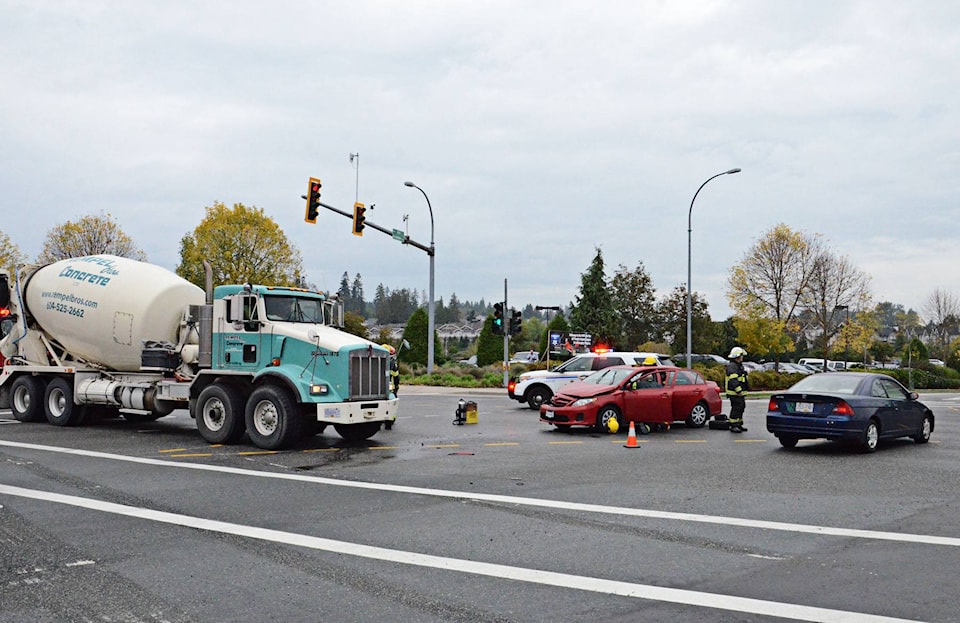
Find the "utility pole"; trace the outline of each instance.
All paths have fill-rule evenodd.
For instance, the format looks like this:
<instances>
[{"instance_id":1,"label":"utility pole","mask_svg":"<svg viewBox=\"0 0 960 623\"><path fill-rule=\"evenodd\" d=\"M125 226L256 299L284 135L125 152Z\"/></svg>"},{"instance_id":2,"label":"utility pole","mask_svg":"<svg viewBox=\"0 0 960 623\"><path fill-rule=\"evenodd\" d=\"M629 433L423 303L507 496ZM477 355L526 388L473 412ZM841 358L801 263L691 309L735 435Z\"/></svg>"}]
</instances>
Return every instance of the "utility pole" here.
<instances>
[{"instance_id":1,"label":"utility pole","mask_svg":"<svg viewBox=\"0 0 960 623\"><path fill-rule=\"evenodd\" d=\"M503 347L503 386L507 387L509 379L508 349L509 331L509 322L505 320L504 324ZM509 308L507 304L508 285L507 278L504 278L504 300L503 304L505 317Z\"/></svg>"}]
</instances>

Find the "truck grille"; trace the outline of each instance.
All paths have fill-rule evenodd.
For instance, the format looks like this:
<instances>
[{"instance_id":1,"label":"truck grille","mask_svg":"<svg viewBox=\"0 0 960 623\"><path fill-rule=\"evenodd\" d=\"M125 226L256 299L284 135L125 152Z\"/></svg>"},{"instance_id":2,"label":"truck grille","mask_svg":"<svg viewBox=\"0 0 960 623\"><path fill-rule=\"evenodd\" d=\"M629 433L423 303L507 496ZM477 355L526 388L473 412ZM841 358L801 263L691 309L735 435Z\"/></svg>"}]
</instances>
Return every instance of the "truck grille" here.
<instances>
[{"instance_id":1,"label":"truck grille","mask_svg":"<svg viewBox=\"0 0 960 623\"><path fill-rule=\"evenodd\" d=\"M350 391L349 400L388 399L388 380L389 358L385 353L370 349L364 350L350 351L350 374L349 383Z\"/></svg>"}]
</instances>

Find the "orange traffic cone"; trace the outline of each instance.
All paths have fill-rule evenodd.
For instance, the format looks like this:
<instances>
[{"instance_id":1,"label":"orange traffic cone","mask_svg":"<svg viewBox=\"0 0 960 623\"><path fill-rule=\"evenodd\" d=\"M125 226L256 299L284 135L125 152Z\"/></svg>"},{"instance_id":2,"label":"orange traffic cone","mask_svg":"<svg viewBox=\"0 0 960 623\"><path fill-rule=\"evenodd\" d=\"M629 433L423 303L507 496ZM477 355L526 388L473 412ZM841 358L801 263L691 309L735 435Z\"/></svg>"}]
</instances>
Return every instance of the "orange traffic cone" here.
<instances>
[{"instance_id":1,"label":"orange traffic cone","mask_svg":"<svg viewBox=\"0 0 960 623\"><path fill-rule=\"evenodd\" d=\"M628 433L627 442L623 447L630 448L638 448L638 446L634 422L630 421L629 429Z\"/></svg>"}]
</instances>

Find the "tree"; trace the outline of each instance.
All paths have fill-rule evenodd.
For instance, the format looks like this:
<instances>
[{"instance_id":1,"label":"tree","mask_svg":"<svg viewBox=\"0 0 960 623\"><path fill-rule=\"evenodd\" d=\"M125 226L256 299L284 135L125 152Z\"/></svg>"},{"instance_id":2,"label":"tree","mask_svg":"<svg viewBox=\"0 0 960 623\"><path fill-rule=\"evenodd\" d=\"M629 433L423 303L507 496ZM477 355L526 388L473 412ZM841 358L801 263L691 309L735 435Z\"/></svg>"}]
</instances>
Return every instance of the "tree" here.
<instances>
[{"instance_id":1,"label":"tree","mask_svg":"<svg viewBox=\"0 0 960 623\"><path fill-rule=\"evenodd\" d=\"M17 245L13 243L10 239L4 232L0 231L0 269L6 269L13 279L16 266L26 261L25 257Z\"/></svg>"},{"instance_id":2,"label":"tree","mask_svg":"<svg viewBox=\"0 0 960 623\"><path fill-rule=\"evenodd\" d=\"M840 327L839 321L841 317L845 318L845 310L866 309L870 303L869 276L858 269L845 257L838 257L828 251L822 251L815 261L808 284L800 296L806 310L810 312L815 324L821 331L821 353L824 360L829 359L829 348L831 340L838 332Z\"/></svg>"},{"instance_id":3,"label":"tree","mask_svg":"<svg viewBox=\"0 0 960 623\"><path fill-rule=\"evenodd\" d=\"M669 343L673 353L686 353L686 286L677 286L657 304L656 313L659 323L659 335L657 340ZM710 353L716 351L718 344L718 337L714 330L714 324L709 316L708 305L698 293L694 292L691 298L691 317L692 353Z\"/></svg>"},{"instance_id":4,"label":"tree","mask_svg":"<svg viewBox=\"0 0 960 623\"><path fill-rule=\"evenodd\" d=\"M147 259L146 254L136 246L130 237L124 233L111 215L102 213L98 215L89 215L81 217L78 221L70 221L54 227L48 231L40 254L37 259L37 263L48 263L68 258L100 254L108 254L143 261Z\"/></svg>"},{"instance_id":5,"label":"tree","mask_svg":"<svg viewBox=\"0 0 960 623\"><path fill-rule=\"evenodd\" d=\"M960 301L950 293L940 289L936 289L928 297L922 309L936 336L936 344L939 355L946 351L951 338L957 331L958 318L960 318Z\"/></svg>"},{"instance_id":6,"label":"tree","mask_svg":"<svg viewBox=\"0 0 960 623\"><path fill-rule=\"evenodd\" d=\"M778 362L781 354L794 347L790 334L797 335L799 327L794 321L804 293L811 279L817 259L823 251L823 244L819 237L793 231L782 222L762 236L745 254L740 263L732 267L727 283L727 299L738 316L737 329L750 352L769 354Z\"/></svg>"},{"instance_id":7,"label":"tree","mask_svg":"<svg viewBox=\"0 0 960 623\"><path fill-rule=\"evenodd\" d=\"M205 208L207 214L195 230L181 239L181 261L176 271L180 276L202 287L205 282L204 260L208 260L212 266L214 284L231 283L255 283L286 286L300 285L303 270L301 254L298 249L290 244L285 235L273 219L265 215L262 209L238 203L228 209L223 203L215 202L213 206Z\"/></svg>"},{"instance_id":8,"label":"tree","mask_svg":"<svg viewBox=\"0 0 960 623\"><path fill-rule=\"evenodd\" d=\"M398 359L411 364L426 365L428 356L428 315L425 308L420 307L411 314L405 326L402 339L410 346L398 352ZM435 344L440 342L435 330L434 335Z\"/></svg>"},{"instance_id":9,"label":"tree","mask_svg":"<svg viewBox=\"0 0 960 623\"><path fill-rule=\"evenodd\" d=\"M493 335L493 317L491 313L485 320L477 342L477 365L481 367L503 362L503 335Z\"/></svg>"},{"instance_id":10,"label":"tree","mask_svg":"<svg viewBox=\"0 0 960 623\"><path fill-rule=\"evenodd\" d=\"M337 294L344 307L345 313L353 310L351 292L350 288L349 275L347 271L345 271L341 278Z\"/></svg>"},{"instance_id":11,"label":"tree","mask_svg":"<svg viewBox=\"0 0 960 623\"><path fill-rule=\"evenodd\" d=\"M571 312L571 323L575 331L591 333L595 341L605 343L614 346L620 334L620 321L615 310L612 296L606 282L602 252L597 248L595 257L586 272L581 275L580 295L577 296Z\"/></svg>"},{"instance_id":12,"label":"tree","mask_svg":"<svg viewBox=\"0 0 960 623\"><path fill-rule=\"evenodd\" d=\"M364 323L363 317L353 312L345 311L344 314L344 326L343 330L347 333L355 335L364 339L369 339L367 327Z\"/></svg>"},{"instance_id":13,"label":"tree","mask_svg":"<svg viewBox=\"0 0 960 623\"><path fill-rule=\"evenodd\" d=\"M621 336L617 341L627 348L634 348L640 344L654 339L656 332L656 309L655 290L649 275L641 262L633 272L620 264L610 284L610 290L614 306L621 321Z\"/></svg>"},{"instance_id":14,"label":"tree","mask_svg":"<svg viewBox=\"0 0 960 623\"><path fill-rule=\"evenodd\" d=\"M365 307L363 286L360 274L358 272L355 276L350 289L352 307L352 311L361 317L365 315Z\"/></svg>"}]
</instances>

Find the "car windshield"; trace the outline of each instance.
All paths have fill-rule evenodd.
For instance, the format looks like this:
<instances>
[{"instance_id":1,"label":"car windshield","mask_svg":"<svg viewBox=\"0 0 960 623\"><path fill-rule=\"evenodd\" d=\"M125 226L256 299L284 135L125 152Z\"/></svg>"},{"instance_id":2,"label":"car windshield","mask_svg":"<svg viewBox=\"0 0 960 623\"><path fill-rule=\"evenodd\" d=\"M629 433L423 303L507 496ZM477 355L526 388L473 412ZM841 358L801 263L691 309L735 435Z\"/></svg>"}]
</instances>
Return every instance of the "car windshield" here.
<instances>
[{"instance_id":1,"label":"car windshield","mask_svg":"<svg viewBox=\"0 0 960 623\"><path fill-rule=\"evenodd\" d=\"M629 369L618 369L608 368L596 372L584 378L581 382L592 384L614 386L619 384L636 371Z\"/></svg>"},{"instance_id":2,"label":"car windshield","mask_svg":"<svg viewBox=\"0 0 960 623\"><path fill-rule=\"evenodd\" d=\"M857 389L861 382L862 377L844 373L837 374L820 373L808 376L794 384L789 390L792 392L822 392L846 394L855 394Z\"/></svg>"}]
</instances>

